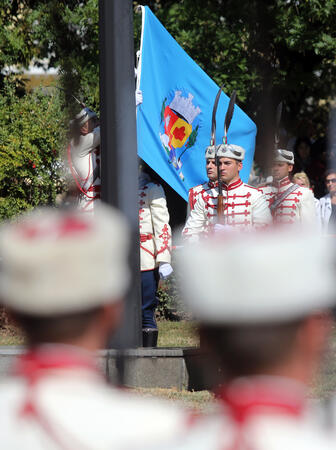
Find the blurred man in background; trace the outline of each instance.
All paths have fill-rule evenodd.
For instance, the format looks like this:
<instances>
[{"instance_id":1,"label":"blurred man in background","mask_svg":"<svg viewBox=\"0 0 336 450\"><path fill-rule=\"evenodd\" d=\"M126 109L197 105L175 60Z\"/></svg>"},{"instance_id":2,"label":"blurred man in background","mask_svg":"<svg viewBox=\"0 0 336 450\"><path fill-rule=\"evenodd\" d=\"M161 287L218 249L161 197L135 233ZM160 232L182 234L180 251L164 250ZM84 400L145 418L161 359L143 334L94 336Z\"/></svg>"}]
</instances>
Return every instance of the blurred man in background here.
<instances>
[{"instance_id":1,"label":"blurred man in background","mask_svg":"<svg viewBox=\"0 0 336 450\"><path fill-rule=\"evenodd\" d=\"M274 155L273 163L272 167L273 183L270 185L260 187L269 203L273 218L274 223L279 224L300 224L304 226L308 226L317 227L318 222L314 200L314 196L310 190L293 183L289 178L293 172L294 162L294 154L290 151L282 149L277 149Z\"/></svg>"},{"instance_id":2,"label":"blurred man in background","mask_svg":"<svg viewBox=\"0 0 336 450\"><path fill-rule=\"evenodd\" d=\"M78 198L79 206L82 212L93 213L94 207L100 198L101 187L100 170L100 128L96 113L89 108L84 107L71 123L72 128L71 133L71 140L68 147L68 162L71 173L78 190Z\"/></svg>"},{"instance_id":3,"label":"blurred man in background","mask_svg":"<svg viewBox=\"0 0 336 450\"><path fill-rule=\"evenodd\" d=\"M16 362L11 375L0 383L0 440L3 449L123 449L151 443L155 445L182 428L185 415L160 403L144 400L109 386L96 366L95 352L104 347L111 334L118 328L123 310L123 298L129 282L127 224L117 211L99 205L95 210L95 217L73 210L41 210L20 218L18 222L6 225L1 229L0 250L2 258L0 291L1 299L25 334L28 349ZM94 261L93 265L86 262Z\"/></svg>"},{"instance_id":4,"label":"blurred man in background","mask_svg":"<svg viewBox=\"0 0 336 450\"><path fill-rule=\"evenodd\" d=\"M329 245L318 236L293 233L289 235L287 229L285 234L272 234L268 232L237 235L218 235L197 245L191 245L180 252L178 268L181 274L183 296L195 319L199 321L201 341L212 362L212 366L207 366L206 374L212 376L213 386L220 403L218 411L195 422L186 435L166 448L193 449L252 449L256 450L287 449L324 449L331 448L329 441L317 424L308 415L308 391L320 363L331 329L331 320L328 312L335 299L333 255ZM290 270L285 272L290 254L291 260Z\"/></svg>"},{"instance_id":5,"label":"blurred man in background","mask_svg":"<svg viewBox=\"0 0 336 450\"><path fill-rule=\"evenodd\" d=\"M336 227L336 169L332 168L327 171L325 175L325 182L328 193L319 200L320 204L320 211L321 217L322 229L325 234L330 233L335 233Z\"/></svg>"},{"instance_id":6,"label":"blurred man in background","mask_svg":"<svg viewBox=\"0 0 336 450\"><path fill-rule=\"evenodd\" d=\"M205 193L215 186L217 178L217 170L215 154L215 145L207 147L205 154L206 165L206 169L208 181L202 184L193 187L189 189L188 198L188 206L187 217L190 213L193 210L197 199L199 195Z\"/></svg>"}]
</instances>

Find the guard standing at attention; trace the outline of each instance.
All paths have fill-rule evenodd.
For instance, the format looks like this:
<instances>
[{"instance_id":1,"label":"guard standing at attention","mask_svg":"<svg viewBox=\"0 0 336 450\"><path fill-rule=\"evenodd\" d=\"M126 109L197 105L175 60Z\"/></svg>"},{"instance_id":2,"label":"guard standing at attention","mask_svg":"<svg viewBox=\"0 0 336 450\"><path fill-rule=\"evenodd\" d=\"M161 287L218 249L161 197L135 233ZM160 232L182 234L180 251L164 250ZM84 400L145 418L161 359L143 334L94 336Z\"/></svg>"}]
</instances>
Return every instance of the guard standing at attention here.
<instances>
[{"instance_id":1,"label":"guard standing at attention","mask_svg":"<svg viewBox=\"0 0 336 450\"><path fill-rule=\"evenodd\" d=\"M306 226L310 226L317 227L317 219L315 203L313 194L311 190L293 183L289 178L294 166L294 156L293 152L283 149L277 149L274 155L272 167L273 184L259 187L264 194L268 201L272 214L274 223L281 224L300 224Z\"/></svg>"},{"instance_id":2,"label":"guard standing at attention","mask_svg":"<svg viewBox=\"0 0 336 450\"><path fill-rule=\"evenodd\" d=\"M194 207L191 211L182 233L185 238L194 240L203 234L210 234L214 231L234 228L242 230L252 229L256 227L264 227L273 221L265 198L261 191L242 182L239 173L242 168L245 154L245 150L239 145L227 143L227 134L233 113L235 94L231 98L225 121L223 143L217 146L215 144L216 127L215 122L215 116L219 95L217 94L214 106L212 126L212 134L210 145L206 150L206 156L215 158L218 176L217 181L213 182L210 188L201 192L197 197Z\"/></svg>"},{"instance_id":3,"label":"guard standing at attention","mask_svg":"<svg viewBox=\"0 0 336 450\"><path fill-rule=\"evenodd\" d=\"M75 118L71 123L72 133L72 137L68 147L68 162L70 170L77 187L79 194L79 207L82 212L93 213L94 207L100 198L101 187L100 170L100 128L96 113L89 108L85 107Z\"/></svg>"},{"instance_id":4,"label":"guard standing at attention","mask_svg":"<svg viewBox=\"0 0 336 450\"><path fill-rule=\"evenodd\" d=\"M155 312L157 305L157 299L156 295L159 279L166 279L172 274L173 270L171 263L171 229L169 223L169 214L164 191L161 185L152 180L150 174L151 170L143 161L140 165L139 184L139 214L140 248L141 282L142 304L142 315L143 347L153 347L157 346L158 332L155 316Z\"/></svg>"}]
</instances>

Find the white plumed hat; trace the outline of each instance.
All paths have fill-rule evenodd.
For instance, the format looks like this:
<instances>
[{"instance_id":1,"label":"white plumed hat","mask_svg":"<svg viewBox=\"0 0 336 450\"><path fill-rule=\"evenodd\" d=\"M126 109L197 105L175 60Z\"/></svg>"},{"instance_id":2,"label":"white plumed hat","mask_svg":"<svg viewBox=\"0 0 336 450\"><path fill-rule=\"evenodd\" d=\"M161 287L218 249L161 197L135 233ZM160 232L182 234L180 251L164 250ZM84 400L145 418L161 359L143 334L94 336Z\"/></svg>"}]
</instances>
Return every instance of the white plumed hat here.
<instances>
[{"instance_id":1,"label":"white plumed hat","mask_svg":"<svg viewBox=\"0 0 336 450\"><path fill-rule=\"evenodd\" d=\"M277 149L275 153L274 160L276 162L285 162L289 164L294 164L294 153L291 151L290 151L283 149Z\"/></svg>"},{"instance_id":2,"label":"white plumed hat","mask_svg":"<svg viewBox=\"0 0 336 450\"><path fill-rule=\"evenodd\" d=\"M222 144L217 147L217 156L220 157L225 157L234 159L239 161L243 161L245 154L245 149L240 146L233 144Z\"/></svg>"},{"instance_id":3,"label":"white plumed hat","mask_svg":"<svg viewBox=\"0 0 336 450\"><path fill-rule=\"evenodd\" d=\"M48 315L68 313L85 310L106 303L110 303L121 299L127 288L129 280L129 271L127 263L128 251L128 230L127 223L117 211L104 205L98 205L93 215L87 215L74 209L62 210L47 208L34 211L19 218L18 222L5 224L0 231L0 253L2 260L0 276L0 296L3 303L16 311L33 315Z\"/></svg>"},{"instance_id":4,"label":"white plumed hat","mask_svg":"<svg viewBox=\"0 0 336 450\"><path fill-rule=\"evenodd\" d=\"M206 149L205 154L205 158L208 159L215 158L216 156L216 149L215 145L209 145Z\"/></svg>"},{"instance_id":5,"label":"white plumed hat","mask_svg":"<svg viewBox=\"0 0 336 450\"><path fill-rule=\"evenodd\" d=\"M181 277L181 290L184 301L196 319L204 323L221 324L246 324L285 321L307 316L315 310L324 309L333 305L335 298L333 251L325 238L317 235L308 235L304 233L283 231L274 233L264 232L259 233L223 235L216 235L212 238L184 247L178 254L178 267Z\"/></svg>"},{"instance_id":6,"label":"white plumed hat","mask_svg":"<svg viewBox=\"0 0 336 450\"><path fill-rule=\"evenodd\" d=\"M84 107L76 116L76 120L79 126L83 126L88 120L92 118L97 117L97 115L94 111L87 107Z\"/></svg>"}]
</instances>

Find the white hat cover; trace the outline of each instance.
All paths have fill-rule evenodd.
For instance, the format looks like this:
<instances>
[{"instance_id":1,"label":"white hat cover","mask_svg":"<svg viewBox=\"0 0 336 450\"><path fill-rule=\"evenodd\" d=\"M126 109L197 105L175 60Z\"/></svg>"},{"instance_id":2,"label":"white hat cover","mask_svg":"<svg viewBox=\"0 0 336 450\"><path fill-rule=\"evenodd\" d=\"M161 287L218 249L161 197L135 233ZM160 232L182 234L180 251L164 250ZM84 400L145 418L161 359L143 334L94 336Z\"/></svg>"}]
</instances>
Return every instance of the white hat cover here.
<instances>
[{"instance_id":1,"label":"white hat cover","mask_svg":"<svg viewBox=\"0 0 336 450\"><path fill-rule=\"evenodd\" d=\"M84 107L76 116L76 120L79 125L80 126L84 125L88 120L92 118L97 117L97 115L94 111L87 107Z\"/></svg>"},{"instance_id":2,"label":"white hat cover","mask_svg":"<svg viewBox=\"0 0 336 450\"><path fill-rule=\"evenodd\" d=\"M216 235L212 238L184 247L178 254L178 269L180 273L182 297L195 318L205 323L222 324L246 324L285 321L307 316L315 310L324 309L334 304L335 296L333 250L323 237L302 232L293 232L283 231L242 234Z\"/></svg>"},{"instance_id":3,"label":"white hat cover","mask_svg":"<svg viewBox=\"0 0 336 450\"><path fill-rule=\"evenodd\" d=\"M206 149L205 154L205 158L208 159L215 158L216 156L216 149L215 145L209 145Z\"/></svg>"},{"instance_id":4,"label":"white hat cover","mask_svg":"<svg viewBox=\"0 0 336 450\"><path fill-rule=\"evenodd\" d=\"M294 153L290 151L283 149L277 149L275 153L274 161L277 162L285 162L289 164L294 164Z\"/></svg>"},{"instance_id":5,"label":"white hat cover","mask_svg":"<svg viewBox=\"0 0 336 450\"><path fill-rule=\"evenodd\" d=\"M245 154L245 149L240 146L233 144L222 144L218 146L217 147L217 156L220 157L225 157L234 159L239 161L243 161Z\"/></svg>"},{"instance_id":6,"label":"white hat cover","mask_svg":"<svg viewBox=\"0 0 336 450\"><path fill-rule=\"evenodd\" d=\"M51 315L85 310L102 304L120 300L127 288L129 280L128 257L128 225L118 211L100 204L95 210L94 215L87 215L77 210L60 210L49 208L36 210L19 218L18 222L5 224L0 231L0 252L2 259L0 278L0 294L2 302L14 310L33 315Z\"/></svg>"}]
</instances>

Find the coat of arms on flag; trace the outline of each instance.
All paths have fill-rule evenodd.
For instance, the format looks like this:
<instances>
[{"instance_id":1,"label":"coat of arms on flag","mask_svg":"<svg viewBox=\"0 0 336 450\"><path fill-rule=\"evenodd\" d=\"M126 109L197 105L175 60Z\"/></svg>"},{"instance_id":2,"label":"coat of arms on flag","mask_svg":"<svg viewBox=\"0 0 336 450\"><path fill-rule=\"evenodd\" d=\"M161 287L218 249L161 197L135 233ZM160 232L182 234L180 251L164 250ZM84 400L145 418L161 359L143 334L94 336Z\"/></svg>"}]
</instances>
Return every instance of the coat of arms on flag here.
<instances>
[{"instance_id":1,"label":"coat of arms on flag","mask_svg":"<svg viewBox=\"0 0 336 450\"><path fill-rule=\"evenodd\" d=\"M160 130L159 134L161 142L167 154L168 160L173 166L178 173L183 182L184 176L182 170L183 160L182 156L195 145L200 125L200 115L201 111L200 107L194 104L194 97L190 92L181 89L172 91L162 102Z\"/></svg>"}]
</instances>

